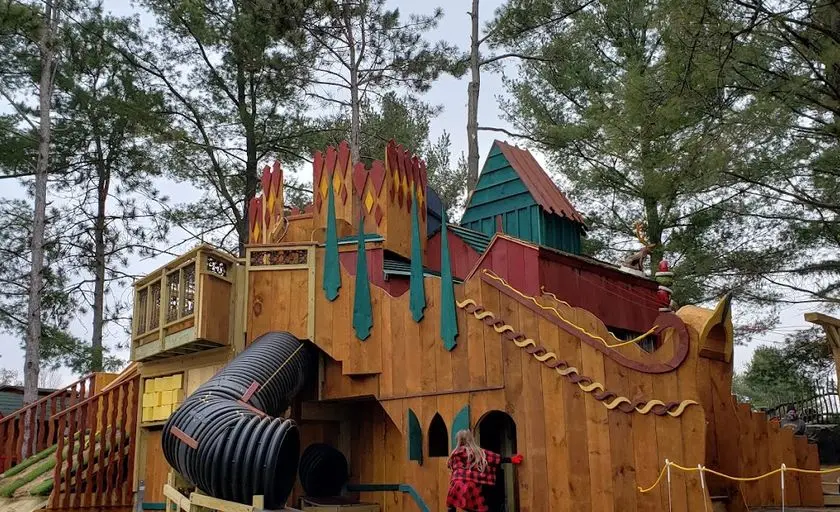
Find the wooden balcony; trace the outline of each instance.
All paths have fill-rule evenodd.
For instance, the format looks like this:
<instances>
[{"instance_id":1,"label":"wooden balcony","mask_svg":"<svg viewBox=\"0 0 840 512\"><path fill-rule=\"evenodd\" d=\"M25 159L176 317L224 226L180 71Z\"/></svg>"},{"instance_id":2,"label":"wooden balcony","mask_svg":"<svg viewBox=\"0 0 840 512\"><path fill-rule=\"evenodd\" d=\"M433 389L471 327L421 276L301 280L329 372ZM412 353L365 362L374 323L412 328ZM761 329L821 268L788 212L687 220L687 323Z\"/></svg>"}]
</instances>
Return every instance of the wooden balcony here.
<instances>
[{"instance_id":1,"label":"wooden balcony","mask_svg":"<svg viewBox=\"0 0 840 512\"><path fill-rule=\"evenodd\" d=\"M235 319L234 299L236 294L237 276L241 269L234 257L203 244L134 283L134 307L132 344L131 348L132 360L147 362L230 345L233 338Z\"/></svg>"}]
</instances>

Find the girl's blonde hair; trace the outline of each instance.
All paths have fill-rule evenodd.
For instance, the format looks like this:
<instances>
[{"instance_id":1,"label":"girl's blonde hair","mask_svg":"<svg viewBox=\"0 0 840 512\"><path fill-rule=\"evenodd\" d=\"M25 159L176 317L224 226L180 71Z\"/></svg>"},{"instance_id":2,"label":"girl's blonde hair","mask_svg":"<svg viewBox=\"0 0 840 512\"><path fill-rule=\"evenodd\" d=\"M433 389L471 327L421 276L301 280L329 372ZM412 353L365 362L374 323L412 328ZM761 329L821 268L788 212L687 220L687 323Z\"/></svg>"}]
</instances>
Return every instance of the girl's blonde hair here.
<instances>
[{"instance_id":1,"label":"girl's blonde hair","mask_svg":"<svg viewBox=\"0 0 840 512\"><path fill-rule=\"evenodd\" d=\"M463 447L467 453L468 468L476 468L479 472L484 472L487 466L487 460L485 452L477 443L471 431L465 429L456 433L456 443L455 450Z\"/></svg>"}]
</instances>

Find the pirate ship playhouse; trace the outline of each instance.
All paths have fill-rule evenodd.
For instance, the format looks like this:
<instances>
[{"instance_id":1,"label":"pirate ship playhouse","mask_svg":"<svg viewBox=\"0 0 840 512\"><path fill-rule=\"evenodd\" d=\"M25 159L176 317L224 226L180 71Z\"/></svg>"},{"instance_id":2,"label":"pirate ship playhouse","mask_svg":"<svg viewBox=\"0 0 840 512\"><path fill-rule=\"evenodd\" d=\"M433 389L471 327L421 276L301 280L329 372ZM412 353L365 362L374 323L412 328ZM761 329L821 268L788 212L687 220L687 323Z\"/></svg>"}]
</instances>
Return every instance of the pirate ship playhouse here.
<instances>
[{"instance_id":1,"label":"pirate ship playhouse","mask_svg":"<svg viewBox=\"0 0 840 512\"><path fill-rule=\"evenodd\" d=\"M314 203L305 212L284 209L282 172L278 164L264 170L261 195L249 204L250 243L243 260L202 245L136 283L132 356L139 372L136 435L132 435L134 485L148 510L169 500L184 508L189 485L207 498L249 504L260 495L266 508L309 505L328 495L361 500L371 511L443 510L449 477L446 462L457 431L472 428L483 446L504 454L523 453L524 464L504 471L496 490L510 511L744 510L755 505L822 505L820 476L786 470L755 482L737 482L714 474L752 476L785 467L818 469L816 448L731 397L733 330L727 298L712 309L687 306L671 311L665 266L656 281L636 271L580 255L585 222L528 151L495 141L459 226L449 223L427 181L424 162L391 142L383 161L351 167L346 143L314 155ZM88 498L71 498L78 509ZM68 483L58 493L75 491Z\"/></svg>"}]
</instances>

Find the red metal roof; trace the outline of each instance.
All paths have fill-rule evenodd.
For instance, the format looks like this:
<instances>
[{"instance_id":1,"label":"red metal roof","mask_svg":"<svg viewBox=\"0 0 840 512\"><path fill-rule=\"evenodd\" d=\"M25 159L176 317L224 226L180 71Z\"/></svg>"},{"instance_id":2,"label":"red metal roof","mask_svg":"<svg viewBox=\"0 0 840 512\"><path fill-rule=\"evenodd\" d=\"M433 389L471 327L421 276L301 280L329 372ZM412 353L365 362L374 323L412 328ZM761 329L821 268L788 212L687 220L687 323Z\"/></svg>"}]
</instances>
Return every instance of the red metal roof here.
<instances>
[{"instance_id":1,"label":"red metal roof","mask_svg":"<svg viewBox=\"0 0 840 512\"><path fill-rule=\"evenodd\" d=\"M497 145L514 170L522 180L535 200L545 211L566 217L579 223L585 224L583 219L563 193L551 179L529 151L497 140L493 143Z\"/></svg>"}]
</instances>

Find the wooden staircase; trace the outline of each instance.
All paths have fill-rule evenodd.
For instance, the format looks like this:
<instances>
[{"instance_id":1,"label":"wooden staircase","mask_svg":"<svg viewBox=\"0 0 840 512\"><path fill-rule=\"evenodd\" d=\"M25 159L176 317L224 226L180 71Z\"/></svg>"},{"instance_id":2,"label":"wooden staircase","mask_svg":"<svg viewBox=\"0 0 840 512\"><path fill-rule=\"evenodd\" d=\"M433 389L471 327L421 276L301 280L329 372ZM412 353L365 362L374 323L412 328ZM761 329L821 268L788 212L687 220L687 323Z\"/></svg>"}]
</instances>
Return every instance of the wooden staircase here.
<instances>
[{"instance_id":1,"label":"wooden staircase","mask_svg":"<svg viewBox=\"0 0 840 512\"><path fill-rule=\"evenodd\" d=\"M55 444L58 440L59 429L55 417L60 412L93 396L97 391L116 379L118 374L100 373L92 373L55 392L0 419L0 473L4 472L28 456L39 452ZM29 424L30 440L24 447L24 427Z\"/></svg>"},{"instance_id":2,"label":"wooden staircase","mask_svg":"<svg viewBox=\"0 0 840 512\"><path fill-rule=\"evenodd\" d=\"M62 435L58 437L54 475L54 485L47 510L91 511L108 509L113 511L131 510L133 499L133 480L140 376L136 366L131 366L100 391L53 416Z\"/></svg>"}]
</instances>

